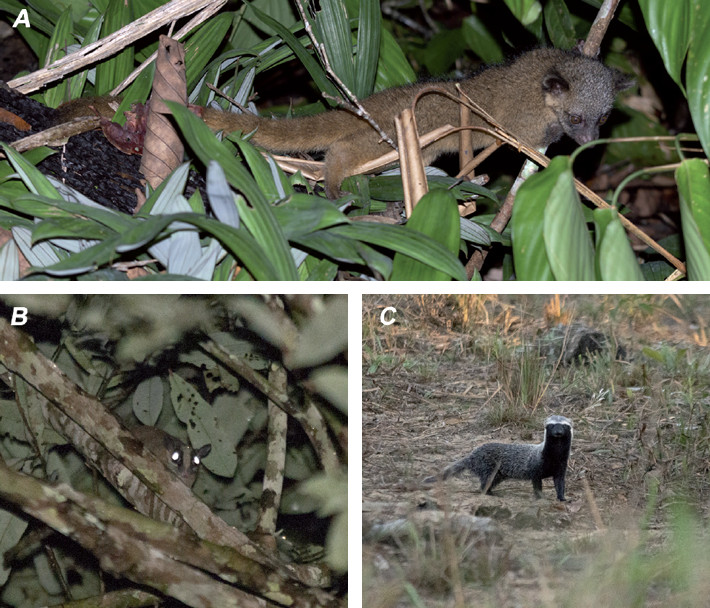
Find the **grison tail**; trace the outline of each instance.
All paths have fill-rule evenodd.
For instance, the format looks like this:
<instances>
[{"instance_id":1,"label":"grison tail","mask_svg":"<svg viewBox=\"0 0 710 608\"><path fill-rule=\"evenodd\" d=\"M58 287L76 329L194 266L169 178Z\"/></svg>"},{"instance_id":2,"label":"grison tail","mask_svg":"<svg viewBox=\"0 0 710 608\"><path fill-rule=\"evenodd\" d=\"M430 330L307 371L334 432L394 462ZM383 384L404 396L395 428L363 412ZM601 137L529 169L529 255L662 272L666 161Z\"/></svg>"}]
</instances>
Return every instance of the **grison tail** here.
<instances>
[{"instance_id":1,"label":"grison tail","mask_svg":"<svg viewBox=\"0 0 710 608\"><path fill-rule=\"evenodd\" d=\"M471 455L469 455L449 465L439 474L425 478L423 483L433 483L439 480L445 480L461 472L470 468L470 462Z\"/></svg>"}]
</instances>

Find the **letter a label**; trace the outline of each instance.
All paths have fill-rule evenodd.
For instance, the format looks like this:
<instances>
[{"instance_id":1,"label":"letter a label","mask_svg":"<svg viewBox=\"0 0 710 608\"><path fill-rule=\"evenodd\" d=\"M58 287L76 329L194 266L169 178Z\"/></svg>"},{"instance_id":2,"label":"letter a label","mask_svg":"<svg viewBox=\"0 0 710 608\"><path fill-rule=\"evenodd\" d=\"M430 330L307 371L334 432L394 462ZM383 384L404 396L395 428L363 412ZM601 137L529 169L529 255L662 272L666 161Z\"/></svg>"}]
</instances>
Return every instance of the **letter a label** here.
<instances>
[{"instance_id":1,"label":"letter a label","mask_svg":"<svg viewBox=\"0 0 710 608\"><path fill-rule=\"evenodd\" d=\"M30 27L29 15L27 9L22 9L19 14L12 27L17 28L20 24L26 27Z\"/></svg>"}]
</instances>

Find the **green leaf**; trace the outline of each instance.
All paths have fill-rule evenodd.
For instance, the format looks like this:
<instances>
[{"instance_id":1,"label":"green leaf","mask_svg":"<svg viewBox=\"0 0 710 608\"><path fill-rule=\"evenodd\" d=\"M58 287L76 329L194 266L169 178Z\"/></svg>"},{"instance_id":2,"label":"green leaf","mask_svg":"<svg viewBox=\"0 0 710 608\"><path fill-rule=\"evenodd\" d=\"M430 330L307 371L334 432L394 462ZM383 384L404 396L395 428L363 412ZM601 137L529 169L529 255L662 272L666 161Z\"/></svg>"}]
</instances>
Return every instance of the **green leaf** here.
<instances>
[{"instance_id":1,"label":"green leaf","mask_svg":"<svg viewBox=\"0 0 710 608\"><path fill-rule=\"evenodd\" d=\"M269 257L281 280L297 280L298 274L286 239L264 195L252 177L238 160L230 154L224 144L219 142L207 126L185 107L172 102L167 102L184 136L205 166L212 160L217 161L221 166L230 184L236 189L242 192L248 203L239 206L240 219L264 250L269 252ZM251 146L246 141L239 146Z\"/></svg>"},{"instance_id":2,"label":"green leaf","mask_svg":"<svg viewBox=\"0 0 710 608\"><path fill-rule=\"evenodd\" d=\"M267 160L256 148L245 140L240 138L234 138L254 177L259 188L265 195L268 200L274 202L282 199L287 195L292 193L293 189L283 172L272 159Z\"/></svg>"},{"instance_id":3,"label":"green leaf","mask_svg":"<svg viewBox=\"0 0 710 608\"><path fill-rule=\"evenodd\" d=\"M352 266L365 266L371 269L374 273L383 277L390 276L392 268L391 260L382 253L347 234L340 234L332 230L320 230L306 235L293 237L292 241L300 249L318 253L327 258Z\"/></svg>"},{"instance_id":4,"label":"green leaf","mask_svg":"<svg viewBox=\"0 0 710 608\"><path fill-rule=\"evenodd\" d=\"M74 43L74 38L72 34L72 28L73 24L72 19L71 9L69 8L62 12L61 16L57 22L49 42L49 51L44 65L48 65L67 54L67 47ZM58 84L48 89L44 95L45 104L50 107L55 108L60 104L69 99L68 90L68 80L64 80Z\"/></svg>"},{"instance_id":5,"label":"green leaf","mask_svg":"<svg viewBox=\"0 0 710 608\"><path fill-rule=\"evenodd\" d=\"M710 10L707 4L700 0L691 0L692 22L691 37L686 68L686 86L688 103L695 128L704 149L706 156L710 157L710 112L708 108L710 101L710 46L708 44L708 32L710 32Z\"/></svg>"},{"instance_id":6,"label":"green leaf","mask_svg":"<svg viewBox=\"0 0 710 608\"><path fill-rule=\"evenodd\" d=\"M528 26L534 23L539 18L542 11L542 8L538 0L505 0L505 3L513 14L521 24Z\"/></svg>"},{"instance_id":7,"label":"green leaf","mask_svg":"<svg viewBox=\"0 0 710 608\"><path fill-rule=\"evenodd\" d=\"M555 177L555 183L547 198L544 222L544 236L547 255L556 280L594 280L594 257L593 246L585 222L580 200L574 186L570 157L557 156L543 172L551 172Z\"/></svg>"},{"instance_id":8,"label":"green leaf","mask_svg":"<svg viewBox=\"0 0 710 608\"><path fill-rule=\"evenodd\" d=\"M128 76L133 68L135 51L133 45L130 45L116 55L96 66L96 80L95 87L97 95L103 95L107 93ZM110 0L105 16L101 34L103 38L132 22L131 9L132 3L121 0Z\"/></svg>"},{"instance_id":9,"label":"green leaf","mask_svg":"<svg viewBox=\"0 0 710 608\"><path fill-rule=\"evenodd\" d=\"M125 111L129 111L134 103L143 103L147 100L152 88L153 80L155 69L155 62L153 62L142 71L125 91L122 95L122 100L112 120L123 126L126 120Z\"/></svg>"},{"instance_id":10,"label":"green leaf","mask_svg":"<svg viewBox=\"0 0 710 608\"><path fill-rule=\"evenodd\" d=\"M69 99L73 100L81 97L90 71L86 69L70 77L70 88ZM82 48L87 46L97 41L99 37L103 21L103 15L99 15L93 19L89 28L86 32L81 41Z\"/></svg>"},{"instance_id":11,"label":"green leaf","mask_svg":"<svg viewBox=\"0 0 710 608\"><path fill-rule=\"evenodd\" d=\"M70 218L75 217L88 218L100 223L116 232L129 229L135 222L131 217L111 210L99 207L98 208L41 195L24 194L0 203L4 206L39 218Z\"/></svg>"},{"instance_id":12,"label":"green leaf","mask_svg":"<svg viewBox=\"0 0 710 608\"><path fill-rule=\"evenodd\" d=\"M458 260L457 256L440 243L415 230L407 230L400 226L392 226L367 222L355 222L345 226L336 226L328 230L332 233L348 237L402 253L442 272L457 280L466 280L465 270Z\"/></svg>"},{"instance_id":13,"label":"green leaf","mask_svg":"<svg viewBox=\"0 0 710 608\"><path fill-rule=\"evenodd\" d=\"M437 75L442 75L449 71L451 67L461 56L465 50L466 44L464 39L462 30L460 28L452 30L443 30L435 34L431 39L419 57L426 67L430 74Z\"/></svg>"},{"instance_id":14,"label":"green leaf","mask_svg":"<svg viewBox=\"0 0 710 608\"><path fill-rule=\"evenodd\" d=\"M544 237L544 221L547 198L554 186L558 176L551 172L542 171L529 177L521 187L517 193L512 215L512 233L513 255L516 278L521 281L545 280L554 280L554 275L547 254Z\"/></svg>"},{"instance_id":15,"label":"green leaf","mask_svg":"<svg viewBox=\"0 0 710 608\"><path fill-rule=\"evenodd\" d=\"M597 278L601 280L613 280L636 281L645 280L625 231L619 219L618 211L612 207L605 209L595 209L594 214L597 240L596 249L596 260Z\"/></svg>"},{"instance_id":16,"label":"green leaf","mask_svg":"<svg viewBox=\"0 0 710 608\"><path fill-rule=\"evenodd\" d=\"M62 200L62 198L46 177L20 154L7 144L0 142L0 144L6 156L14 168L18 173L25 186L32 192L53 199Z\"/></svg>"},{"instance_id":17,"label":"green leaf","mask_svg":"<svg viewBox=\"0 0 710 608\"><path fill-rule=\"evenodd\" d=\"M218 420L210 404L206 402L192 385L175 373L170 373L169 378L171 400L176 414L180 421L186 424L191 444L200 446L208 444L213 445L209 455L203 460L203 464L212 472L223 477L233 477L237 464L237 456L233 443L222 428L218 424Z\"/></svg>"},{"instance_id":18,"label":"green leaf","mask_svg":"<svg viewBox=\"0 0 710 608\"><path fill-rule=\"evenodd\" d=\"M399 86L411 83L416 80L416 75L402 50L393 36L389 31L383 29L381 32L381 38L377 71L374 90L379 91L395 86Z\"/></svg>"},{"instance_id":19,"label":"green leaf","mask_svg":"<svg viewBox=\"0 0 710 608\"><path fill-rule=\"evenodd\" d=\"M235 20L237 24L230 37L231 44L243 49L252 49L258 52L259 45L263 43L265 34L273 37L276 32L273 28L254 18L250 11L241 7ZM269 16L282 26L292 29L297 20L295 15L296 11L291 2L284 2L284 0L255 0L250 4Z\"/></svg>"},{"instance_id":20,"label":"green leaf","mask_svg":"<svg viewBox=\"0 0 710 608\"><path fill-rule=\"evenodd\" d=\"M332 202L321 197L298 193L290 196L285 203L273 208L273 212L286 237L291 240L334 225L348 223L348 219Z\"/></svg>"},{"instance_id":21,"label":"green leaf","mask_svg":"<svg viewBox=\"0 0 710 608\"><path fill-rule=\"evenodd\" d=\"M357 33L357 50L355 56L355 73L356 85L355 94L360 98L370 95L373 91L378 65L381 37L381 28L382 20L379 1L375 0L360 0Z\"/></svg>"},{"instance_id":22,"label":"green leaf","mask_svg":"<svg viewBox=\"0 0 710 608\"><path fill-rule=\"evenodd\" d=\"M460 238L460 218L456 201L450 192L442 190L433 190L420 199L406 225L406 230L415 230L439 242L454 255L458 254ZM393 260L393 267L391 280L449 280L451 276L432 267L431 265L416 261L402 253L396 253Z\"/></svg>"},{"instance_id":23,"label":"green leaf","mask_svg":"<svg viewBox=\"0 0 710 608\"><path fill-rule=\"evenodd\" d=\"M680 206L683 238L687 257L687 271L689 280L710 280L710 174L707 166L702 159L696 159L685 160L676 171L676 178L680 199Z\"/></svg>"},{"instance_id":24,"label":"green leaf","mask_svg":"<svg viewBox=\"0 0 710 608\"><path fill-rule=\"evenodd\" d=\"M544 8L545 25L549 36L554 46L558 48L570 48L576 44L577 40L571 16L564 0L548 0Z\"/></svg>"},{"instance_id":25,"label":"green leaf","mask_svg":"<svg viewBox=\"0 0 710 608\"><path fill-rule=\"evenodd\" d=\"M344 5L338 0L321 0L320 4L321 10L316 13L316 18L312 20L312 27L318 41L324 45L332 69L350 90L354 92L359 87L355 79L352 38L347 16ZM303 3L302 0L295 0Z\"/></svg>"},{"instance_id":26,"label":"green leaf","mask_svg":"<svg viewBox=\"0 0 710 608\"><path fill-rule=\"evenodd\" d=\"M462 31L463 37L468 47L487 64L498 63L504 61L504 55L500 46L493 35L479 17L475 15L469 15L462 21Z\"/></svg>"},{"instance_id":27,"label":"green leaf","mask_svg":"<svg viewBox=\"0 0 710 608\"><path fill-rule=\"evenodd\" d=\"M667 71L673 80L683 89L681 77L683 64L689 47L691 32L691 0L639 0L639 4L646 24L647 30L654 42L662 58ZM704 10L698 5L699 10ZM708 12L706 7L703 12Z\"/></svg>"},{"instance_id":28,"label":"green leaf","mask_svg":"<svg viewBox=\"0 0 710 608\"><path fill-rule=\"evenodd\" d=\"M155 376L143 381L137 386L132 399L132 409L134 414L143 425L150 426L155 426L163 407L163 398L164 390L162 378Z\"/></svg>"},{"instance_id":29,"label":"green leaf","mask_svg":"<svg viewBox=\"0 0 710 608\"><path fill-rule=\"evenodd\" d=\"M328 78L319 63L306 51L301 43L289 30L263 12L258 10L253 4L245 2L245 3L263 23L273 28L298 58L312 77L317 87L323 92L335 97L339 96L338 90Z\"/></svg>"},{"instance_id":30,"label":"green leaf","mask_svg":"<svg viewBox=\"0 0 710 608\"><path fill-rule=\"evenodd\" d=\"M231 13L221 13L202 24L196 32L189 37L185 43L185 57L187 90L191 91L197 83L204 69L211 59L216 50L223 44L224 38L234 18Z\"/></svg>"}]
</instances>

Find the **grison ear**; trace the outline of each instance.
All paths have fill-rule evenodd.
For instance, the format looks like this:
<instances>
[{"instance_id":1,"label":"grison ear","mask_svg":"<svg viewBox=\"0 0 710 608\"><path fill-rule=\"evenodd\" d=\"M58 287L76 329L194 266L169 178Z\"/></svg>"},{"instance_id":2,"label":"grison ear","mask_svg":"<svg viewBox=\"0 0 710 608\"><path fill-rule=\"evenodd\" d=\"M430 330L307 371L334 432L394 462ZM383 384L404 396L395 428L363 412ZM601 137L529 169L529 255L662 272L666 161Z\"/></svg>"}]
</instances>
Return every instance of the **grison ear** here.
<instances>
[{"instance_id":1,"label":"grison ear","mask_svg":"<svg viewBox=\"0 0 710 608\"><path fill-rule=\"evenodd\" d=\"M569 89L569 84L567 81L556 69L551 68L543 78L542 83L542 88L544 92L556 96L560 96L566 93Z\"/></svg>"}]
</instances>

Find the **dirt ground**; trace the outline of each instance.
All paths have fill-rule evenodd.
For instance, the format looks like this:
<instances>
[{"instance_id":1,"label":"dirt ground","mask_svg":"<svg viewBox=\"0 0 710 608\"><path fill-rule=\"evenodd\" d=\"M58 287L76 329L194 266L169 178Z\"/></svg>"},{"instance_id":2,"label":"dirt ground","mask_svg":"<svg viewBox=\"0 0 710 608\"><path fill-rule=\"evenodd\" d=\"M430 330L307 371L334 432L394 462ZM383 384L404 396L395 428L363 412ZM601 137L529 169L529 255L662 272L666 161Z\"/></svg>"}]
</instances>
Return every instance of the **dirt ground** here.
<instances>
[{"instance_id":1,"label":"dirt ground","mask_svg":"<svg viewBox=\"0 0 710 608\"><path fill-rule=\"evenodd\" d=\"M638 546L644 556L666 546L672 509L681 499L691 505L700 521L707 521L709 453L710 379L704 320L709 319L707 298L673 300L669 297L568 296L561 299L545 296L363 296L363 571L365 604L371 607L402 606L628 606L640 596L643 606L666 606L679 592L651 567L636 579L608 584L633 561ZM478 479L465 474L430 486L421 482L487 441L541 443L545 418L551 414L567 415L574 423L573 446L567 476L566 502L557 502L551 478L543 481L543 499L534 500L531 482L510 480L496 487L492 495L480 495ZM531 345L537 345L559 323L584 325L609 337L606 351L570 364L530 355ZM398 323L385 327L378 322L384 306L396 307ZM529 375L541 377L535 390L523 385ZM606 604L597 587L603 582L609 596ZM535 402L520 402L522 393ZM530 359L533 373L524 369Z\"/></svg>"}]
</instances>

